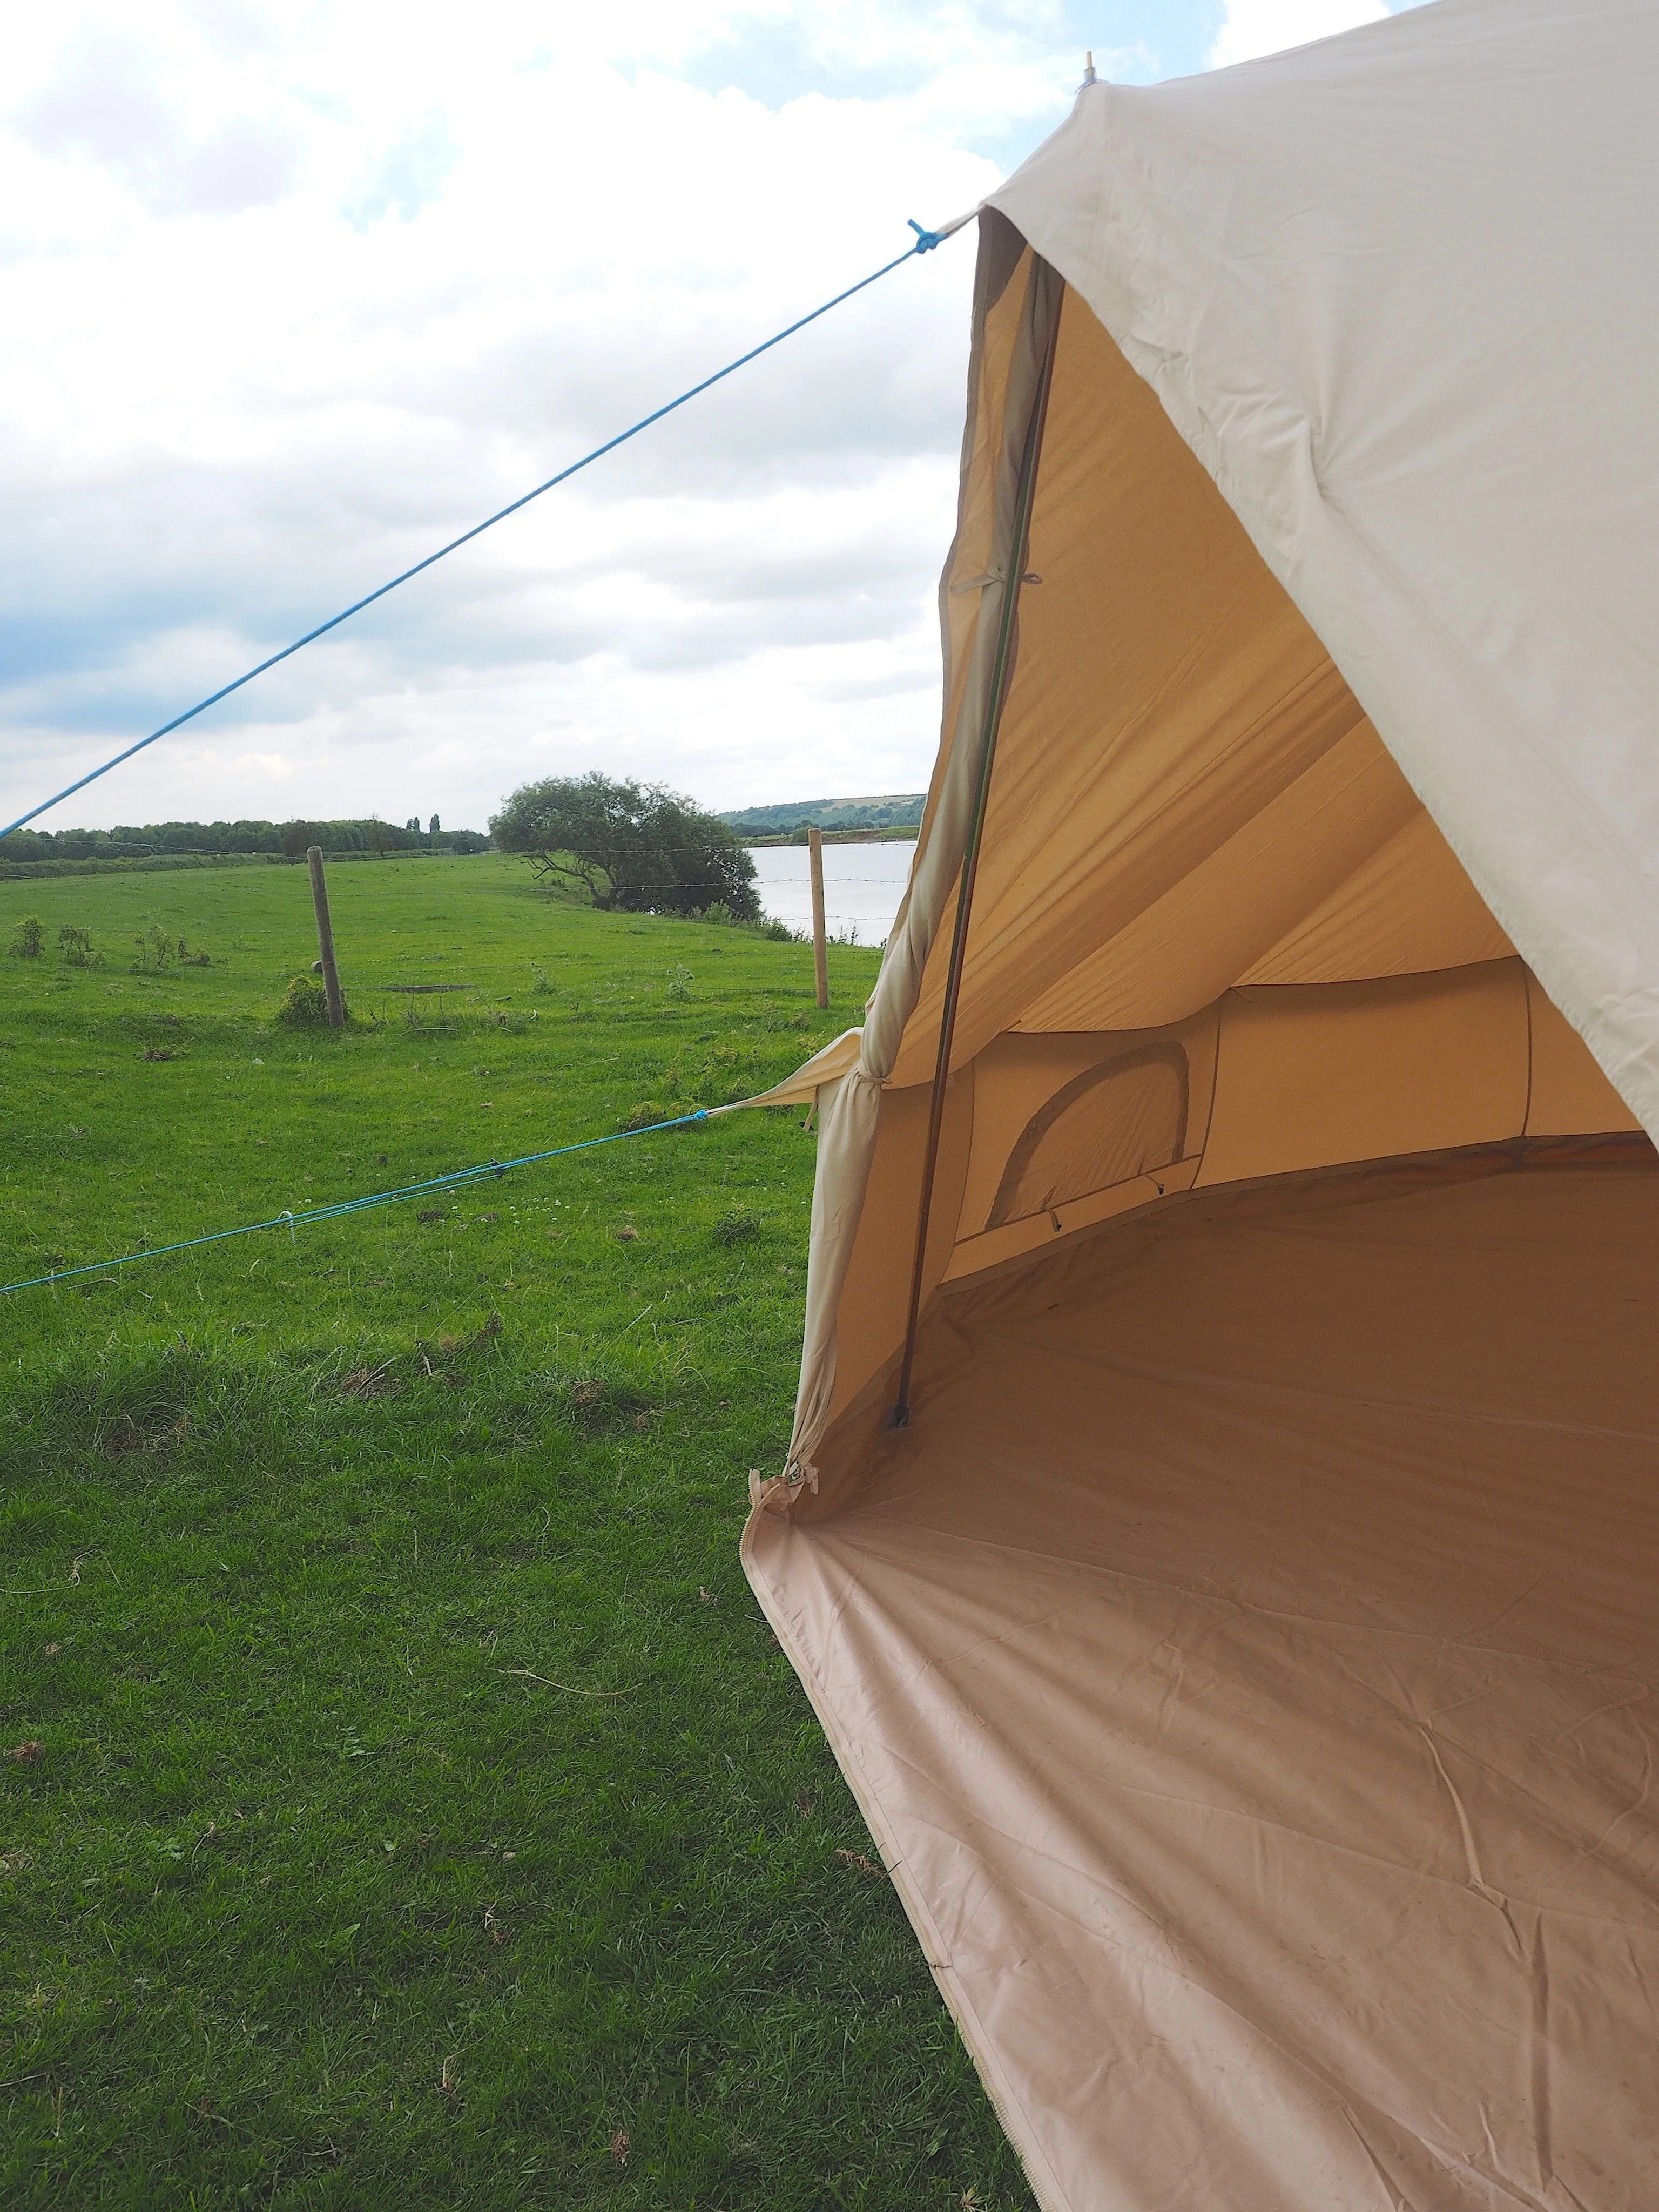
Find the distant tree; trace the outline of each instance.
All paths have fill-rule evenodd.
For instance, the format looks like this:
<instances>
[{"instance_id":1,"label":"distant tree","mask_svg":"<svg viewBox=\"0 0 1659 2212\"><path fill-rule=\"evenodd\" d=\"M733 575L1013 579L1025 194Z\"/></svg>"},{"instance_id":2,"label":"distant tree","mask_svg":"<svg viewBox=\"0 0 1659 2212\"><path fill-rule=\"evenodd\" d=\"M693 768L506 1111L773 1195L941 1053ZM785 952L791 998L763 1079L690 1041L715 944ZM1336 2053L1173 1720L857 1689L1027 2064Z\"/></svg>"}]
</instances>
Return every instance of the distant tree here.
<instances>
[{"instance_id":1,"label":"distant tree","mask_svg":"<svg viewBox=\"0 0 1659 2212\"><path fill-rule=\"evenodd\" d=\"M732 830L716 817L664 787L611 779L595 771L583 777L550 779L519 788L489 823L497 848L526 854L542 879L563 885L581 884L601 909L690 915L720 903L738 920L756 920L760 915L753 863Z\"/></svg>"},{"instance_id":2,"label":"distant tree","mask_svg":"<svg viewBox=\"0 0 1659 2212\"><path fill-rule=\"evenodd\" d=\"M280 846L283 855L292 862L304 858L310 847L319 841L314 825L303 821L295 820L283 825L280 833Z\"/></svg>"},{"instance_id":3,"label":"distant tree","mask_svg":"<svg viewBox=\"0 0 1659 2212\"><path fill-rule=\"evenodd\" d=\"M408 832L418 835L420 831L420 823L418 816L407 818L405 824L405 829Z\"/></svg>"},{"instance_id":4,"label":"distant tree","mask_svg":"<svg viewBox=\"0 0 1659 2212\"><path fill-rule=\"evenodd\" d=\"M440 833L440 817L434 811L430 817L428 828L428 837L436 838Z\"/></svg>"}]
</instances>

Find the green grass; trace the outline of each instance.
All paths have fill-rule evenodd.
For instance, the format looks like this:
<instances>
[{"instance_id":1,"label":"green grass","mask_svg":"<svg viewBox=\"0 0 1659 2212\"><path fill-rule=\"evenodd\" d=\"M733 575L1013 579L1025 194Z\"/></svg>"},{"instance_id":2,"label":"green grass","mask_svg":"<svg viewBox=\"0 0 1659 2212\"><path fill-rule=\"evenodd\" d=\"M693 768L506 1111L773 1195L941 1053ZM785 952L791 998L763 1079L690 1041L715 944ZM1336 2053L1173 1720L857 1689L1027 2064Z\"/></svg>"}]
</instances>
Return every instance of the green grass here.
<instances>
[{"instance_id":1,"label":"green grass","mask_svg":"<svg viewBox=\"0 0 1659 2212\"><path fill-rule=\"evenodd\" d=\"M750 1115L576 1156L452 1199L213 1247L4 1300L0 1434L1 1752L1 1840L0 2199L9 2207L794 2208L1028 2207L1030 2201L888 1886L836 1854L871 1852L861 1821L736 1563L748 1468L775 1468L788 1433L813 1148L794 1114ZM295 1036L271 1016L313 948L301 869L0 884L0 949L22 913L46 921L47 958L0 962L0 1281L610 1130L652 1101L672 1111L754 1091L859 1016L876 956L832 948L830 1013L812 1007L810 951L726 928L599 915L536 896L514 863L486 859L341 867L330 878L352 1031ZM154 923L212 963L135 975L133 937ZM55 956L60 923L89 927L106 965L76 970ZM374 987L415 980L466 985L453 995L402 1000Z\"/></svg>"}]
</instances>

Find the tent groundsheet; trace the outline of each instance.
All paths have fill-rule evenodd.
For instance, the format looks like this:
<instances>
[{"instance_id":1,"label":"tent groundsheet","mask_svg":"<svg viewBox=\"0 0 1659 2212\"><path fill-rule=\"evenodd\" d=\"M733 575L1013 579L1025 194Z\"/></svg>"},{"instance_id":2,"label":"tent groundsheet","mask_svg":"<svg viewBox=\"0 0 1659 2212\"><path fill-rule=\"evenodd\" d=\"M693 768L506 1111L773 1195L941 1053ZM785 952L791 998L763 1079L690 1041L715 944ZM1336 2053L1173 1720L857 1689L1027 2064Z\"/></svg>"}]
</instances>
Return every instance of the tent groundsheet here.
<instances>
[{"instance_id":1,"label":"tent groundsheet","mask_svg":"<svg viewBox=\"0 0 1659 2212\"><path fill-rule=\"evenodd\" d=\"M1158 1225L1130 1220L1052 1264L964 1289L930 1330L912 1425L885 1435L848 1504L752 1518L744 1555L756 1589L802 1671L957 2019L1046 2205L1269 2212L1510 2212L1516 2205L1634 2212L1659 2200L1653 2004L1659 1981L1659 1844L1650 1808L1659 1739L1659 1430L1652 1385L1659 1167L1628 1139L1196 1194Z\"/></svg>"},{"instance_id":2,"label":"tent groundsheet","mask_svg":"<svg viewBox=\"0 0 1659 2212\"><path fill-rule=\"evenodd\" d=\"M1659 2200L1653 2000L1659 1987L1659 1842L1650 1806L1659 1738L1659 1430L1653 1386L1659 1165L1628 1139L1195 1194L1158 1225L1130 1220L1051 1264L947 1297L928 1342L911 1426L887 1433L840 1510L753 1516L744 1558L770 1618L796 1657L953 2009L1046 2205L1269 2212L1511 2212L1517 2206L1634 2212Z\"/></svg>"}]
</instances>

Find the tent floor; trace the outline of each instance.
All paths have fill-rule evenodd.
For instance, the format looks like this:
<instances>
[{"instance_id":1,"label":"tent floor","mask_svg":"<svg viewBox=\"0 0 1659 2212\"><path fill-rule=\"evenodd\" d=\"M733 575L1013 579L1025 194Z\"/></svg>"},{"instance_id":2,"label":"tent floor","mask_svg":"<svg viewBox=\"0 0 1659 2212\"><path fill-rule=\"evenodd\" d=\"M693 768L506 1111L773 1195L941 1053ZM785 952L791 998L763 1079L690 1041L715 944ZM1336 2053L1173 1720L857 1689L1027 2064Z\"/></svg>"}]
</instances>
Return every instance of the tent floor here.
<instances>
[{"instance_id":1,"label":"tent floor","mask_svg":"<svg viewBox=\"0 0 1659 2212\"><path fill-rule=\"evenodd\" d=\"M744 1537L750 1576L811 1694L1040 2199L1056 2212L1649 2212L1659 2201L1659 1833L1652 1796L1659 1681L1659 1167L1626 1160L1491 1175L1372 1173L1206 1195L943 1302L926 1334L914 1422L829 1474L845 1502L813 1517L757 1511Z\"/></svg>"}]
</instances>

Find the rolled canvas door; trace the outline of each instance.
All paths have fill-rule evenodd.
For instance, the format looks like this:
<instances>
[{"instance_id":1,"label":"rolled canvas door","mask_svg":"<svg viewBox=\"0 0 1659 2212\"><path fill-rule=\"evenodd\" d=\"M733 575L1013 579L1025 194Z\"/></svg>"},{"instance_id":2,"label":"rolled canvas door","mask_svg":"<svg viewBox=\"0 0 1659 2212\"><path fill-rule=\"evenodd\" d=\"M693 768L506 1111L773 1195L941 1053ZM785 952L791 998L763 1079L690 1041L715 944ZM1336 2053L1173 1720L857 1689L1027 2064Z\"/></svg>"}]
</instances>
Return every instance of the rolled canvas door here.
<instances>
[{"instance_id":1,"label":"rolled canvas door","mask_svg":"<svg viewBox=\"0 0 1659 2212\"><path fill-rule=\"evenodd\" d=\"M858 1239L881 1246L879 1276L902 1283L915 1224L895 1214L866 1224L863 1200L880 1123L880 1097L922 988L923 976L948 930L974 810L1003 599L1018 583L1006 573L1017 526L1018 458L1025 446L1065 287L1046 261L1028 254L1003 217L982 217L967 441L964 449L958 530L940 588L948 717L909 885L870 1003L858 1065L823 1097L810 1254L802 1371L788 1460L791 1475L810 1474L817 1443L849 1390L837 1367L837 1315ZM994 410L988 423L980 418L988 398ZM902 1287L894 1330L902 1330Z\"/></svg>"}]
</instances>

